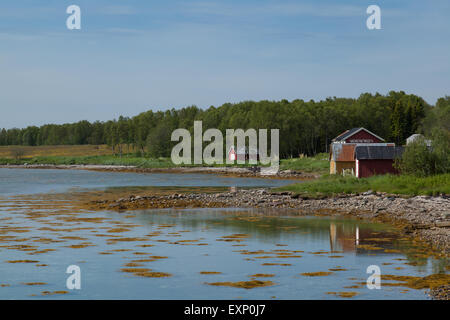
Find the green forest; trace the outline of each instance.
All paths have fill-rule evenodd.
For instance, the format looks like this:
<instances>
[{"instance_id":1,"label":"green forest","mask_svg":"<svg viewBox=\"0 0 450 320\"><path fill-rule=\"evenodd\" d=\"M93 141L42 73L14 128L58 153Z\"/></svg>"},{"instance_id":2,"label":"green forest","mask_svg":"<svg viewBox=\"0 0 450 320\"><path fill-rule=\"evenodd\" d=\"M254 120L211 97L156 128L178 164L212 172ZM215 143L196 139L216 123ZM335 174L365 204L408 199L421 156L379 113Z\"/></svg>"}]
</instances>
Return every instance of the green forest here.
<instances>
[{"instance_id":1,"label":"green forest","mask_svg":"<svg viewBox=\"0 0 450 320\"><path fill-rule=\"evenodd\" d=\"M422 133L429 136L436 122L442 122L443 127L449 124L450 97L440 98L435 106L429 105L421 97L403 92L390 91L387 95L365 93L356 98L330 98L320 101L287 100L275 101L247 101L236 103L226 103L218 107L212 106L205 110L192 106L164 111L147 111L130 118L122 116L115 120L90 122L86 121L64 124L47 124L39 127L31 126L22 129L14 128L0 130L0 145L24 145L28 146L59 145L107 144L117 153L125 152L131 148L139 155L154 157L168 157L175 142L171 142L171 134L174 129L185 128L192 132L194 119L203 121L203 130L210 128L217 128L225 134L225 129L280 129L280 156L284 158L297 157L301 154L312 155L322 152L327 152L332 139L340 133L354 127L364 127L391 142L403 145L407 137L414 133ZM127 150L123 150L125 146L129 146Z\"/></svg>"}]
</instances>

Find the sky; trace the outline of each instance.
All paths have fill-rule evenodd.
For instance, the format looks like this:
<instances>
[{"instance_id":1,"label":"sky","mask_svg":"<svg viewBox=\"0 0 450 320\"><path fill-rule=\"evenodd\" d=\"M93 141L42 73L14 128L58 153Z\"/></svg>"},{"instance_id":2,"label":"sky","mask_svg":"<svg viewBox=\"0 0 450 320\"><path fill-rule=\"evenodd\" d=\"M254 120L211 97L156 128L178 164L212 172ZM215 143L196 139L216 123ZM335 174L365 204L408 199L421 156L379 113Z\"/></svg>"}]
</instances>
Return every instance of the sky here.
<instances>
[{"instance_id":1,"label":"sky","mask_svg":"<svg viewBox=\"0 0 450 320\"><path fill-rule=\"evenodd\" d=\"M313 99L318 100L333 96L357 98L363 92L387 94L391 90L402 90L419 95L432 105L440 97L450 94L450 1L446 0L239 0L145 0L0 0L0 128L24 127L49 123L67 123L81 120L104 121L124 116L133 116L148 110L164 110L193 105L203 108L247 100ZM367 7L374 4L381 8L381 30L370 30L366 27ZM68 30L66 8L77 4L81 10L81 30Z\"/></svg>"}]
</instances>

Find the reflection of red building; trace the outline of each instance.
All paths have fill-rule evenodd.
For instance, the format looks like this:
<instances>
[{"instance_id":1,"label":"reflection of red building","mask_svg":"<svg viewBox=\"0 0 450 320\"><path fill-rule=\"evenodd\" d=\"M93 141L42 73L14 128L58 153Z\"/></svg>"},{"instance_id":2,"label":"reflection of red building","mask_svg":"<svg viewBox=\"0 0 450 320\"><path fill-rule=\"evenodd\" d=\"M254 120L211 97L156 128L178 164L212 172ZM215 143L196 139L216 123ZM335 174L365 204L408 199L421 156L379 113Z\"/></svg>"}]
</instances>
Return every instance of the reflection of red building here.
<instances>
[{"instance_id":1,"label":"reflection of red building","mask_svg":"<svg viewBox=\"0 0 450 320\"><path fill-rule=\"evenodd\" d=\"M365 252L366 250L361 248L357 248L358 245L363 244L373 244L379 246L380 242L373 240L377 238L382 239L393 236L385 232L376 231L378 232L375 235L372 230L364 228L360 229L358 225L346 225L342 224L330 223L330 250L332 251L357 252Z\"/></svg>"},{"instance_id":2,"label":"reflection of red building","mask_svg":"<svg viewBox=\"0 0 450 320\"><path fill-rule=\"evenodd\" d=\"M358 226L351 226L340 224L336 225L335 223L330 223L330 250L333 251L343 250L345 252L352 252L356 251L356 246L359 241L359 230Z\"/></svg>"}]
</instances>

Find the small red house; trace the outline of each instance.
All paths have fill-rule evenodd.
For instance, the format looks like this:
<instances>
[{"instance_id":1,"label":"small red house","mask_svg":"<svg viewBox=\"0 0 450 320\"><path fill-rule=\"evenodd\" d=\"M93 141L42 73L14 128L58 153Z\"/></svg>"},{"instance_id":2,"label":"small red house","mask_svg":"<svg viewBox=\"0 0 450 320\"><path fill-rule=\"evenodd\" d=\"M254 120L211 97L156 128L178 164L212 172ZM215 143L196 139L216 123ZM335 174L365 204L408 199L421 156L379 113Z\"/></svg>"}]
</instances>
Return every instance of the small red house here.
<instances>
[{"instance_id":1,"label":"small red house","mask_svg":"<svg viewBox=\"0 0 450 320\"><path fill-rule=\"evenodd\" d=\"M359 178L367 177L378 174L385 174L389 173L394 174L398 173L398 172L393 165L396 158L400 157L403 151L403 147L387 146L378 146L376 145L372 146L365 145L361 146L356 146L354 154L356 165L355 176Z\"/></svg>"},{"instance_id":2,"label":"small red house","mask_svg":"<svg viewBox=\"0 0 450 320\"><path fill-rule=\"evenodd\" d=\"M361 128L354 128L346 131L341 134L332 140L332 143L383 143L385 140L368 130L364 128L360 127Z\"/></svg>"},{"instance_id":3,"label":"small red house","mask_svg":"<svg viewBox=\"0 0 450 320\"><path fill-rule=\"evenodd\" d=\"M259 154L258 150L254 148L242 147L236 151L236 159L242 161L250 161L248 160L258 161L259 159Z\"/></svg>"},{"instance_id":4,"label":"small red house","mask_svg":"<svg viewBox=\"0 0 450 320\"><path fill-rule=\"evenodd\" d=\"M229 151L228 153L228 157L230 161L235 161L237 159L236 152L234 148L234 146L232 146Z\"/></svg>"},{"instance_id":5,"label":"small red house","mask_svg":"<svg viewBox=\"0 0 450 320\"><path fill-rule=\"evenodd\" d=\"M346 174L347 171L350 174L355 175L356 168L355 159L355 147L363 145L386 146L394 146L395 144L385 142L384 139L364 128L360 127L361 128L353 128L342 133L332 140L329 157L330 163L330 174Z\"/></svg>"}]
</instances>

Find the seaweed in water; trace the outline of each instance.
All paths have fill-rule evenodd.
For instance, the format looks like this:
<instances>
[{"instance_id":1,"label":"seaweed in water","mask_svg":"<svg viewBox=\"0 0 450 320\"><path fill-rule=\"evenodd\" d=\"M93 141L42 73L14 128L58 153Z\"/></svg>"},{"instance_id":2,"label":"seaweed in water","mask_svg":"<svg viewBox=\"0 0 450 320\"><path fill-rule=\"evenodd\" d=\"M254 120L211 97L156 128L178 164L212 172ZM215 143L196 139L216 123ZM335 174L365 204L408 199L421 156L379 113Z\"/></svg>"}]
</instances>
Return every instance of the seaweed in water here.
<instances>
[{"instance_id":1,"label":"seaweed in water","mask_svg":"<svg viewBox=\"0 0 450 320\"><path fill-rule=\"evenodd\" d=\"M253 281L230 282L223 282L207 283L208 285L219 286L224 286L240 288L249 289L260 287L262 287L271 286L275 284L271 281L270 281L251 280Z\"/></svg>"}]
</instances>

